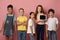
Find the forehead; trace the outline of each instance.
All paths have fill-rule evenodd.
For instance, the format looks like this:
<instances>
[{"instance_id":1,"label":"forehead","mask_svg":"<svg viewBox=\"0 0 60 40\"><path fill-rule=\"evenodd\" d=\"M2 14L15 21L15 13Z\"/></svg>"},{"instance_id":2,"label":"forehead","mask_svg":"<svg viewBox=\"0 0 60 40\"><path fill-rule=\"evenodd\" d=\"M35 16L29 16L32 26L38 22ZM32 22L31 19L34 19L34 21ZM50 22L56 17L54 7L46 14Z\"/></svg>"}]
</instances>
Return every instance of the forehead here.
<instances>
[{"instance_id":1,"label":"forehead","mask_svg":"<svg viewBox=\"0 0 60 40\"><path fill-rule=\"evenodd\" d=\"M12 8L11 7L7 8L12 10Z\"/></svg>"},{"instance_id":2,"label":"forehead","mask_svg":"<svg viewBox=\"0 0 60 40\"><path fill-rule=\"evenodd\" d=\"M21 11L25 11L23 10L18 10Z\"/></svg>"},{"instance_id":3,"label":"forehead","mask_svg":"<svg viewBox=\"0 0 60 40\"><path fill-rule=\"evenodd\" d=\"M34 13L30 14L33 15L34 15Z\"/></svg>"},{"instance_id":4,"label":"forehead","mask_svg":"<svg viewBox=\"0 0 60 40\"><path fill-rule=\"evenodd\" d=\"M52 14L54 13L50 11L49 13Z\"/></svg>"},{"instance_id":5,"label":"forehead","mask_svg":"<svg viewBox=\"0 0 60 40\"><path fill-rule=\"evenodd\" d=\"M42 7L37 7L40 8Z\"/></svg>"}]
</instances>

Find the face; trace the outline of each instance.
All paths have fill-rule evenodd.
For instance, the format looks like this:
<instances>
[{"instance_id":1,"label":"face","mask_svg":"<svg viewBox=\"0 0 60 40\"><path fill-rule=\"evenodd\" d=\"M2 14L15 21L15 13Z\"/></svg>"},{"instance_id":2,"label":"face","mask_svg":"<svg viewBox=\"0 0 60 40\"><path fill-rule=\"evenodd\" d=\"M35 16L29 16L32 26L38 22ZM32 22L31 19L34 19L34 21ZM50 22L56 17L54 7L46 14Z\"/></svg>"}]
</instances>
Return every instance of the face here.
<instances>
[{"instance_id":1,"label":"face","mask_svg":"<svg viewBox=\"0 0 60 40\"><path fill-rule=\"evenodd\" d=\"M8 13L12 14L13 10L12 8L8 8L7 12L8 10Z\"/></svg>"},{"instance_id":2,"label":"face","mask_svg":"<svg viewBox=\"0 0 60 40\"><path fill-rule=\"evenodd\" d=\"M24 15L24 11L22 10L18 11L20 12L20 15Z\"/></svg>"},{"instance_id":3,"label":"face","mask_svg":"<svg viewBox=\"0 0 60 40\"><path fill-rule=\"evenodd\" d=\"M49 16L52 17L55 15L51 12L49 12Z\"/></svg>"},{"instance_id":4,"label":"face","mask_svg":"<svg viewBox=\"0 0 60 40\"><path fill-rule=\"evenodd\" d=\"M40 14L41 8L41 7L38 7L38 11Z\"/></svg>"},{"instance_id":5,"label":"face","mask_svg":"<svg viewBox=\"0 0 60 40\"><path fill-rule=\"evenodd\" d=\"M31 16L31 18L34 18L34 13L32 13Z\"/></svg>"}]
</instances>

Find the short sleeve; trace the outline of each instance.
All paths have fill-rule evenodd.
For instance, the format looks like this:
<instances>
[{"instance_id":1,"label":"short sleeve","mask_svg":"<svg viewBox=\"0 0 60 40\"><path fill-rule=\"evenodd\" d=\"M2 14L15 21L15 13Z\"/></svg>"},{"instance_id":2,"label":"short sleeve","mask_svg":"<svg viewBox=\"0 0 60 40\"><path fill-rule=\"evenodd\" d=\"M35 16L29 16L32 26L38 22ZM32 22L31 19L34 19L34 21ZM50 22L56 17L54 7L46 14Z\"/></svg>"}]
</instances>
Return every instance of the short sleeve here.
<instances>
[{"instance_id":1,"label":"short sleeve","mask_svg":"<svg viewBox=\"0 0 60 40\"><path fill-rule=\"evenodd\" d=\"M4 21L6 21L7 15L7 13L4 17Z\"/></svg>"},{"instance_id":2,"label":"short sleeve","mask_svg":"<svg viewBox=\"0 0 60 40\"><path fill-rule=\"evenodd\" d=\"M14 14L14 21L16 21L16 16Z\"/></svg>"},{"instance_id":3,"label":"short sleeve","mask_svg":"<svg viewBox=\"0 0 60 40\"><path fill-rule=\"evenodd\" d=\"M25 17L25 21L27 21L27 17Z\"/></svg>"},{"instance_id":4,"label":"short sleeve","mask_svg":"<svg viewBox=\"0 0 60 40\"><path fill-rule=\"evenodd\" d=\"M32 20L30 18L28 21L28 26L32 26Z\"/></svg>"},{"instance_id":5,"label":"short sleeve","mask_svg":"<svg viewBox=\"0 0 60 40\"><path fill-rule=\"evenodd\" d=\"M48 20L44 23L47 24L48 24Z\"/></svg>"},{"instance_id":6,"label":"short sleeve","mask_svg":"<svg viewBox=\"0 0 60 40\"><path fill-rule=\"evenodd\" d=\"M56 17L56 24L58 24L58 19Z\"/></svg>"},{"instance_id":7,"label":"short sleeve","mask_svg":"<svg viewBox=\"0 0 60 40\"><path fill-rule=\"evenodd\" d=\"M17 17L17 21L19 21L19 17Z\"/></svg>"}]
</instances>

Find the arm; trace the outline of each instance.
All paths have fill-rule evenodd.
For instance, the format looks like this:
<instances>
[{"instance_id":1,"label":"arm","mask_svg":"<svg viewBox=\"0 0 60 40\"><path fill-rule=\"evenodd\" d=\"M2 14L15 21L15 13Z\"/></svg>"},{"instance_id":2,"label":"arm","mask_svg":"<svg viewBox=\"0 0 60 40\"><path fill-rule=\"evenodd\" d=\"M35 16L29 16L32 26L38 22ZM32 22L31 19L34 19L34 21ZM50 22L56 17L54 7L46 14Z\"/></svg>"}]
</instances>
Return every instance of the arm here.
<instances>
[{"instance_id":1,"label":"arm","mask_svg":"<svg viewBox=\"0 0 60 40\"><path fill-rule=\"evenodd\" d=\"M23 23L24 26L27 26L27 17L24 18L25 20Z\"/></svg>"},{"instance_id":2,"label":"arm","mask_svg":"<svg viewBox=\"0 0 60 40\"><path fill-rule=\"evenodd\" d=\"M48 37L48 19L46 23L45 21L46 27L46 37Z\"/></svg>"},{"instance_id":3,"label":"arm","mask_svg":"<svg viewBox=\"0 0 60 40\"><path fill-rule=\"evenodd\" d=\"M3 20L2 27L0 30L0 32L4 30L4 26L5 22Z\"/></svg>"},{"instance_id":4,"label":"arm","mask_svg":"<svg viewBox=\"0 0 60 40\"><path fill-rule=\"evenodd\" d=\"M30 28L33 35L33 27L31 25Z\"/></svg>"},{"instance_id":5,"label":"arm","mask_svg":"<svg viewBox=\"0 0 60 40\"><path fill-rule=\"evenodd\" d=\"M46 37L48 37L48 33L47 28L48 30L48 25L46 25Z\"/></svg>"},{"instance_id":6,"label":"arm","mask_svg":"<svg viewBox=\"0 0 60 40\"><path fill-rule=\"evenodd\" d=\"M59 23L57 18L56 21L56 31L59 27Z\"/></svg>"},{"instance_id":7,"label":"arm","mask_svg":"<svg viewBox=\"0 0 60 40\"><path fill-rule=\"evenodd\" d=\"M5 30L4 29L5 22L7 17L7 15L5 15L4 18L2 25L2 28L0 30L1 31Z\"/></svg>"},{"instance_id":8,"label":"arm","mask_svg":"<svg viewBox=\"0 0 60 40\"><path fill-rule=\"evenodd\" d=\"M14 27L15 32L16 30L16 26L17 26L16 22L17 22L16 20L16 16L14 14L14 20L13 18L14 25L13 23Z\"/></svg>"},{"instance_id":9,"label":"arm","mask_svg":"<svg viewBox=\"0 0 60 40\"><path fill-rule=\"evenodd\" d=\"M17 26L22 25L24 23L17 21Z\"/></svg>"},{"instance_id":10,"label":"arm","mask_svg":"<svg viewBox=\"0 0 60 40\"><path fill-rule=\"evenodd\" d=\"M59 24L57 24L56 27L57 27L56 30L59 28Z\"/></svg>"}]
</instances>

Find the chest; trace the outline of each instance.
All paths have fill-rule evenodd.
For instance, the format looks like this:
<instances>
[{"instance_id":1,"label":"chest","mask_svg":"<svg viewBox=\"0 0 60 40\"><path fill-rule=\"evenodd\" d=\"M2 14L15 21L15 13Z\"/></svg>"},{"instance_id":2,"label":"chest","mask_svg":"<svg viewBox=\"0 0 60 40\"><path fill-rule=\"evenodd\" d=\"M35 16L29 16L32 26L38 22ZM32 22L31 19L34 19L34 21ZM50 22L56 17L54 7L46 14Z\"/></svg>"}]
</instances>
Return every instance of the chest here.
<instances>
[{"instance_id":1,"label":"chest","mask_svg":"<svg viewBox=\"0 0 60 40\"><path fill-rule=\"evenodd\" d=\"M48 23L56 23L56 19L50 19L49 18Z\"/></svg>"}]
</instances>

